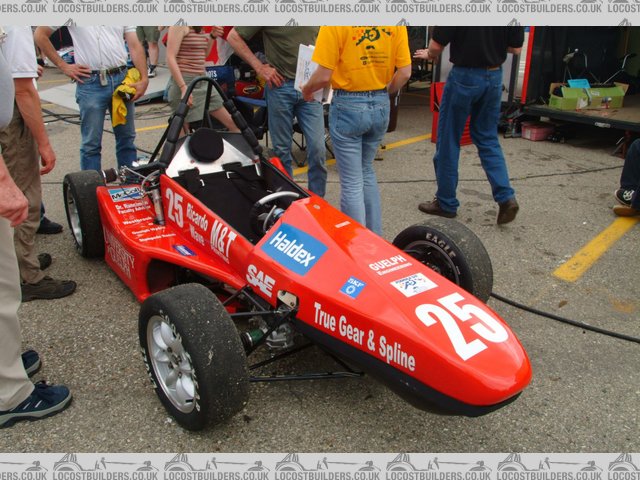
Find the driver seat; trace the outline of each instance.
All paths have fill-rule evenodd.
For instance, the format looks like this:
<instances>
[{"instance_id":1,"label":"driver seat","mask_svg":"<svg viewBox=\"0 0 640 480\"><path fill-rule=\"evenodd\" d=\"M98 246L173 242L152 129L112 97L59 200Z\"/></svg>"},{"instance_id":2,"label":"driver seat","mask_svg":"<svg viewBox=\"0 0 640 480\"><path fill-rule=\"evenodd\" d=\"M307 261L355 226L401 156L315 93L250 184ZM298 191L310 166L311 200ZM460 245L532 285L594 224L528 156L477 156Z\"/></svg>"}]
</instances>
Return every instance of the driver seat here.
<instances>
[{"instance_id":1,"label":"driver seat","mask_svg":"<svg viewBox=\"0 0 640 480\"><path fill-rule=\"evenodd\" d=\"M214 129L201 127L187 137L178 155L171 165L179 173L172 177L205 206L221 218L252 243L256 243L261 238L254 232L250 222L249 213L255 202L268 193L263 186L264 181L259 175L253 163L245 165L238 161L228 161L236 159L233 155L234 146L229 143L226 156L224 135Z\"/></svg>"}]
</instances>

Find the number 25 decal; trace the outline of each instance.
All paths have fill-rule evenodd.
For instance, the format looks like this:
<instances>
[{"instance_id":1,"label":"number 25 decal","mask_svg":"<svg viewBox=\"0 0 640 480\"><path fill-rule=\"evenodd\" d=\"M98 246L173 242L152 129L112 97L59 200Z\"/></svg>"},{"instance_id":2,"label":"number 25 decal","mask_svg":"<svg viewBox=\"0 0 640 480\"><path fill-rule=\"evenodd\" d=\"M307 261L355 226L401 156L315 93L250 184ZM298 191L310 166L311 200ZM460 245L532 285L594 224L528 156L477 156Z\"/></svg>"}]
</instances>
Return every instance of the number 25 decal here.
<instances>
[{"instance_id":1,"label":"number 25 decal","mask_svg":"<svg viewBox=\"0 0 640 480\"><path fill-rule=\"evenodd\" d=\"M170 220L174 221L179 227L183 227L184 223L183 216L182 204L183 196L177 193L174 193L172 189L168 188L165 190L169 205L167 211L168 216Z\"/></svg>"},{"instance_id":2,"label":"number 25 decal","mask_svg":"<svg viewBox=\"0 0 640 480\"><path fill-rule=\"evenodd\" d=\"M448 336L457 354L465 361L486 349L487 345L481 339L494 343L500 343L508 340L508 333L499 321L476 305L466 304L458 304L465 299L457 292L437 300L442 306L427 304L419 305L415 311L418 319L428 327L440 323ZM476 338L468 342L465 338L456 319L462 322L466 322L473 319L478 320L469 327L481 338Z\"/></svg>"}]
</instances>

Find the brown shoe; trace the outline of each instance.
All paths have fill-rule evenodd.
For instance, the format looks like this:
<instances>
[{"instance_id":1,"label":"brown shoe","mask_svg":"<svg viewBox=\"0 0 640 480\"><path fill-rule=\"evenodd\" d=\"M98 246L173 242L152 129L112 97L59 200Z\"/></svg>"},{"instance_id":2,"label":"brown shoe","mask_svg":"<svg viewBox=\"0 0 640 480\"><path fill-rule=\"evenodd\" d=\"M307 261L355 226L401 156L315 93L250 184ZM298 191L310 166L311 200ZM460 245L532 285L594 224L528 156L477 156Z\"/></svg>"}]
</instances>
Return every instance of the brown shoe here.
<instances>
[{"instance_id":1,"label":"brown shoe","mask_svg":"<svg viewBox=\"0 0 640 480\"><path fill-rule=\"evenodd\" d=\"M640 216L640 210L634 208L630 206L622 205L615 205L613 208L614 213L618 216L625 217L629 217Z\"/></svg>"},{"instance_id":2,"label":"brown shoe","mask_svg":"<svg viewBox=\"0 0 640 480\"><path fill-rule=\"evenodd\" d=\"M22 297L22 302L25 302L38 299L56 299L65 297L72 294L76 289L76 284L74 281L66 280L56 280L46 275L40 282L34 284L24 283L21 285Z\"/></svg>"},{"instance_id":3,"label":"brown shoe","mask_svg":"<svg viewBox=\"0 0 640 480\"><path fill-rule=\"evenodd\" d=\"M514 220L519 210L519 206L515 198L511 198L511 199L499 204L499 210L497 218L497 224L504 224L509 223Z\"/></svg>"},{"instance_id":4,"label":"brown shoe","mask_svg":"<svg viewBox=\"0 0 640 480\"><path fill-rule=\"evenodd\" d=\"M430 202L426 202L419 204L419 210L427 214L431 215L435 215L448 218L453 218L457 216L457 212L452 212L446 211L441 208L438 200L435 198Z\"/></svg>"}]
</instances>

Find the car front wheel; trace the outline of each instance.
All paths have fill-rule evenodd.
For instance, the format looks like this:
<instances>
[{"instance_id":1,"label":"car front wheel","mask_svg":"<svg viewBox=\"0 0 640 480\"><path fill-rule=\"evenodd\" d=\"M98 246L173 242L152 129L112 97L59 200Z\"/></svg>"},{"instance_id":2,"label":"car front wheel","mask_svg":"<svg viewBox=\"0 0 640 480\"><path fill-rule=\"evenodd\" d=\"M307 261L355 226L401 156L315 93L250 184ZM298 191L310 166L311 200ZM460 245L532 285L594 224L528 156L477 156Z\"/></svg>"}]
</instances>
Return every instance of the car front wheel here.
<instances>
[{"instance_id":1,"label":"car front wheel","mask_svg":"<svg viewBox=\"0 0 640 480\"><path fill-rule=\"evenodd\" d=\"M462 224L454 220L443 218L433 218L421 224L413 225L400 232L394 240L393 244L449 280L458 285L485 303L488 301L493 288L493 272L490 258L480 239L472 231Z\"/></svg>"},{"instance_id":2,"label":"car front wheel","mask_svg":"<svg viewBox=\"0 0 640 480\"><path fill-rule=\"evenodd\" d=\"M249 395L249 379L246 356L234 323L224 307L213 293L200 284L184 284L152 295L142 305L139 317L139 341L146 366L156 392L168 412L184 428L190 430L201 430L225 421L244 408Z\"/></svg>"}]
</instances>

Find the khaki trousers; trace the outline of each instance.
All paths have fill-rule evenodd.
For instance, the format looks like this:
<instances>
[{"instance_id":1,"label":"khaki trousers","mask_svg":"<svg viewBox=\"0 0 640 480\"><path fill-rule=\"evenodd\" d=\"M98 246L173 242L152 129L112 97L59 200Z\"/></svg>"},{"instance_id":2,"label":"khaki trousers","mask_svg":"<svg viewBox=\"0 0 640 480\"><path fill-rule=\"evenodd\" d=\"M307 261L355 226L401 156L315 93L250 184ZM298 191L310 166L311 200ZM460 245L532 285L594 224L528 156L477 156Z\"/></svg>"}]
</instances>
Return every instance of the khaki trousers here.
<instances>
[{"instance_id":1,"label":"khaki trousers","mask_svg":"<svg viewBox=\"0 0 640 480\"><path fill-rule=\"evenodd\" d=\"M42 198L39 155L37 145L30 131L25 124L16 104L10 124L0 132L0 144L6 165L15 183L23 192L29 203L29 211L27 220L15 228L14 237L15 250L18 261L20 276L23 282L34 284L42 280L45 275L40 269L35 243L36 232L40 223L40 209Z\"/></svg>"},{"instance_id":2,"label":"khaki trousers","mask_svg":"<svg viewBox=\"0 0 640 480\"><path fill-rule=\"evenodd\" d=\"M16 407L30 395L34 388L33 383L29 380L22 363L21 357L22 341L20 325L17 315L17 311L21 301L21 292L19 282L19 273L13 241L13 233L8 220L0 217L0 359L0 411Z\"/></svg>"}]
</instances>

